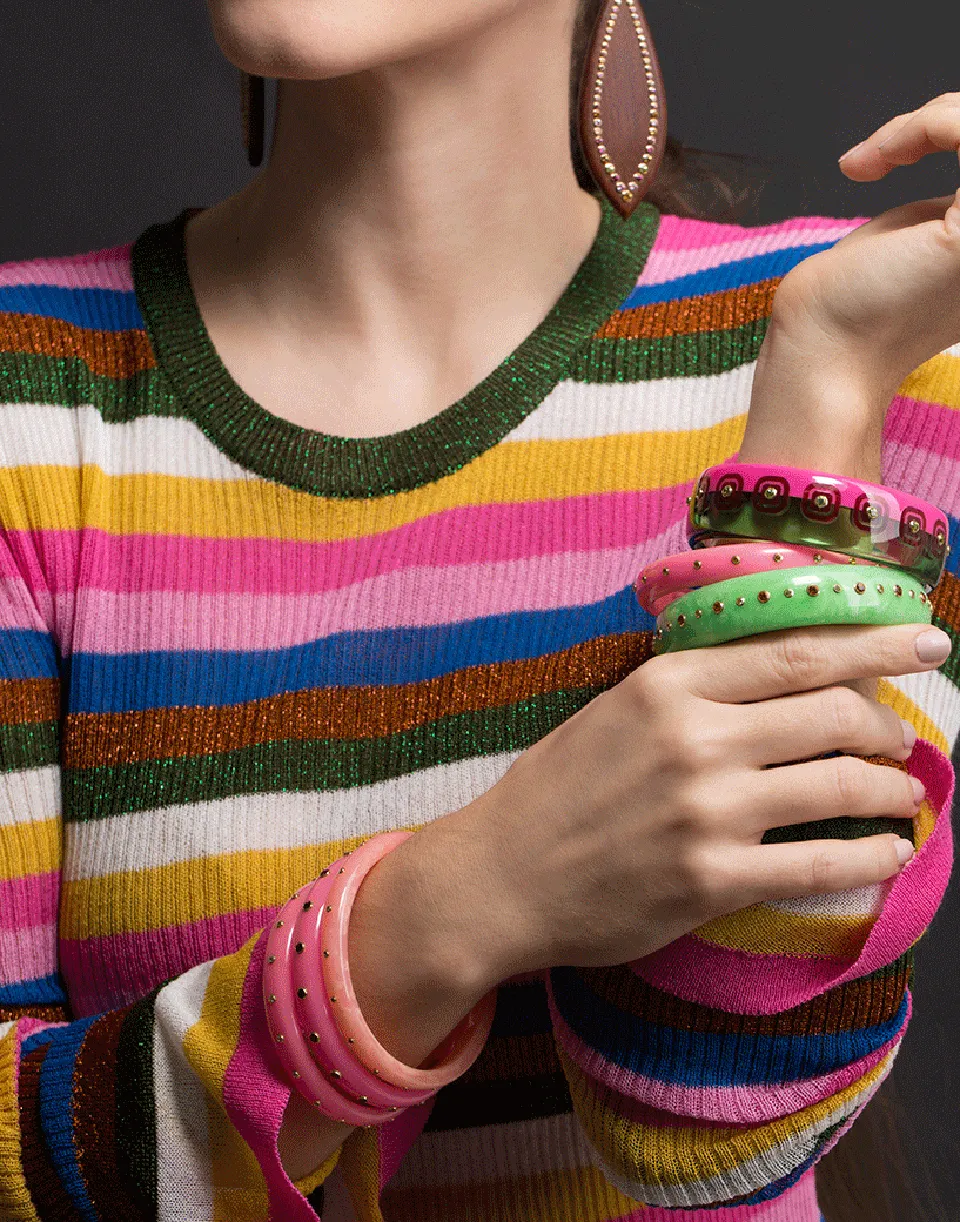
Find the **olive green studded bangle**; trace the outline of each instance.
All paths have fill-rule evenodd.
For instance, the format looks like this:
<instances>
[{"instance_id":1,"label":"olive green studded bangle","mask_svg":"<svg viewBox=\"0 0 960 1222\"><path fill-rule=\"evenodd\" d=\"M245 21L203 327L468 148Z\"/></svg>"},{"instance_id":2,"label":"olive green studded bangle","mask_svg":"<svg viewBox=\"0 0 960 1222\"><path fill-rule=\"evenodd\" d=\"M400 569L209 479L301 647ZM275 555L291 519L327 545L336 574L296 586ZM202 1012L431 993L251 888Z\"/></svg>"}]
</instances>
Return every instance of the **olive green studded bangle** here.
<instances>
[{"instance_id":1,"label":"olive green studded bangle","mask_svg":"<svg viewBox=\"0 0 960 1222\"><path fill-rule=\"evenodd\" d=\"M932 622L932 604L921 583L906 575L875 568L868 573L860 566L822 564L741 576L690 591L669 605L658 618L652 649L657 654L709 646L767 632L824 624L883 625Z\"/></svg>"}]
</instances>

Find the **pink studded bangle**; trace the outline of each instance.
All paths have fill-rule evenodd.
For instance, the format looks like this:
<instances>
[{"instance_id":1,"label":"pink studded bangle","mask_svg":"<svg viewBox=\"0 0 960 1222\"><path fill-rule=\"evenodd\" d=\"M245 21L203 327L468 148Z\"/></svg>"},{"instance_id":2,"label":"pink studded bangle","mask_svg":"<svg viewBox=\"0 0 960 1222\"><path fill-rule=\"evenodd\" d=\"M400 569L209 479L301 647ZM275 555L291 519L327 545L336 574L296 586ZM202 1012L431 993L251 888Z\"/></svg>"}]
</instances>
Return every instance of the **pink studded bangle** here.
<instances>
[{"instance_id":1,"label":"pink studded bangle","mask_svg":"<svg viewBox=\"0 0 960 1222\"><path fill-rule=\"evenodd\" d=\"M332 1014L319 963L320 933L324 908L336 875L345 870L344 864L336 863L329 868L304 892L295 923L294 946L303 945L306 953L293 955L291 970L293 991L300 1027L310 1044L311 1051L323 1070L342 1092L353 1097L356 1102L394 1112L423 1102L435 1094L435 1090L410 1091L391 1085L367 1069L355 1056L352 1045L342 1034Z\"/></svg>"},{"instance_id":2,"label":"pink studded bangle","mask_svg":"<svg viewBox=\"0 0 960 1222\"><path fill-rule=\"evenodd\" d=\"M781 569L789 569L822 563L839 564L869 563L855 558L810 547L786 545L770 542L745 541L737 544L727 544L665 557L643 569L635 586L635 592L643 608L657 617L673 601L687 591L732 578Z\"/></svg>"},{"instance_id":3,"label":"pink studded bangle","mask_svg":"<svg viewBox=\"0 0 960 1222\"><path fill-rule=\"evenodd\" d=\"M412 834L404 831L376 834L354 850L342 872L338 871L323 909L320 932L323 955L321 965L328 998L338 1027L366 1068L385 1082L408 1091L436 1091L459 1077L479 1055L489 1033L496 1006L497 989L492 989L484 996L427 1058L426 1067L416 1068L404 1064L384 1049L365 1022L358 1006L350 976L347 951L349 913L362 881L377 862Z\"/></svg>"},{"instance_id":4,"label":"pink studded bangle","mask_svg":"<svg viewBox=\"0 0 960 1222\"><path fill-rule=\"evenodd\" d=\"M346 1097L328 1080L310 1053L307 1039L299 1027L294 1004L290 967L292 957L298 953L294 943L294 932L297 913L302 907L303 888L283 908L273 923L268 934L263 975L263 993L271 1044L278 1062L291 1084L319 1110L331 1119L351 1126L368 1127L394 1118L395 1113L390 1110L376 1109Z\"/></svg>"}]
</instances>

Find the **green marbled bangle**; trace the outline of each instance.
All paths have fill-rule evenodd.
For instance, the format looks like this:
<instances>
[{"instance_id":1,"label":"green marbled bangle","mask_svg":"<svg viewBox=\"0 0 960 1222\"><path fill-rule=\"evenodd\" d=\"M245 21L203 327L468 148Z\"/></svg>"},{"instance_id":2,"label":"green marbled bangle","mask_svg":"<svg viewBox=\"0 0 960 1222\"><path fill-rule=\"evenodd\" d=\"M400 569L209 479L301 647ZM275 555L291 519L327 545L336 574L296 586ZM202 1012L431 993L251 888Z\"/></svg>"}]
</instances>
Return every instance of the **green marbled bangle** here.
<instances>
[{"instance_id":1,"label":"green marbled bangle","mask_svg":"<svg viewBox=\"0 0 960 1222\"><path fill-rule=\"evenodd\" d=\"M886 568L823 564L737 577L692 590L678 598L658 617L652 650L657 654L709 646L772 631L829 624L884 625L932 622L932 604L921 583L902 573L892 573Z\"/></svg>"}]
</instances>

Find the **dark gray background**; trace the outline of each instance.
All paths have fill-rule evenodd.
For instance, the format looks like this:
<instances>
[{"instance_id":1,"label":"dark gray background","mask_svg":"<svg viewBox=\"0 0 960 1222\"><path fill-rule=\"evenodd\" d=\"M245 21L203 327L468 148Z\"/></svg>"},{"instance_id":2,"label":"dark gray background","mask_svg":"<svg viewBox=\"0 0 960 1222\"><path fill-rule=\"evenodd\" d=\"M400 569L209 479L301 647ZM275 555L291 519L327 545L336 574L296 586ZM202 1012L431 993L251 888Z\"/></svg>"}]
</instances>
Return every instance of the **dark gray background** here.
<instances>
[{"instance_id":1,"label":"dark gray background","mask_svg":"<svg viewBox=\"0 0 960 1222\"><path fill-rule=\"evenodd\" d=\"M236 72L213 42L202 0L87 0L83 5L34 0L25 6L3 3L0 25L0 260L79 252L130 240L148 224L190 205L205 206L238 189L250 177L240 138ZM649 0L647 8L665 70L672 132L692 146L744 155L751 175L768 179L748 219L762 222L802 212L846 216L872 214L906 200L952 192L960 183L956 159L944 154L870 187L846 182L836 167L836 156L888 118L943 91L960 90L960 6L953 0L921 0L906 6L814 0L802 6L752 0L722 3ZM947 898L917 950L916 1013L893 1073L909 1116L907 1144L913 1159L925 1152L946 1200L960 1202L960 1050L958 1046L960 900L956 875Z\"/></svg>"}]
</instances>

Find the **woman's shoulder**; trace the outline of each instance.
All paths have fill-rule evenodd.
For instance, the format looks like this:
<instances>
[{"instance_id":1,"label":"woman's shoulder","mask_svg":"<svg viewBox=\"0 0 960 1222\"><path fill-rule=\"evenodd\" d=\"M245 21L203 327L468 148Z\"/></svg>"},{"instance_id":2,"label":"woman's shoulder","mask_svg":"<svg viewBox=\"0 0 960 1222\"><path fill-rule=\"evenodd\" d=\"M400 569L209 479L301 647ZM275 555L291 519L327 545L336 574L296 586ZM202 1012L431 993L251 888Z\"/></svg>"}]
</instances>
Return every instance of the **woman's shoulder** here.
<instances>
[{"instance_id":1,"label":"woman's shoulder","mask_svg":"<svg viewBox=\"0 0 960 1222\"><path fill-rule=\"evenodd\" d=\"M48 402L71 406L89 400L90 382L117 371L131 334L143 327L134 292L131 263L132 241L119 245L60 256L45 256L0 263L0 404Z\"/></svg>"},{"instance_id":2,"label":"woman's shoulder","mask_svg":"<svg viewBox=\"0 0 960 1222\"><path fill-rule=\"evenodd\" d=\"M637 287L649 289L648 299L652 301L725 292L755 285L764 287L781 278L803 259L832 245L864 222L867 218L840 218L821 216L792 217L775 223L752 227L664 214L660 218L656 235Z\"/></svg>"}]
</instances>

